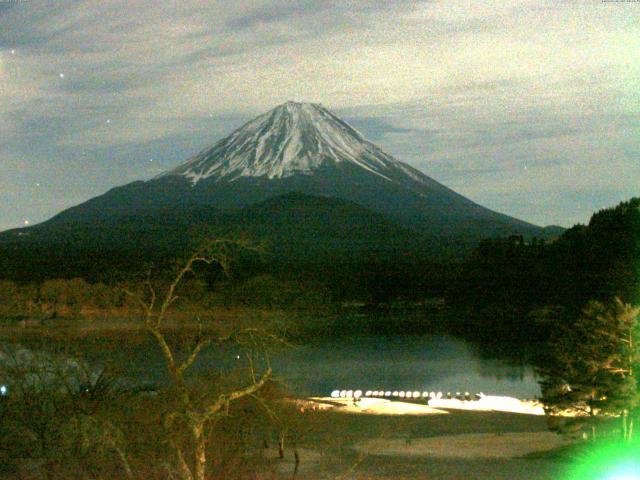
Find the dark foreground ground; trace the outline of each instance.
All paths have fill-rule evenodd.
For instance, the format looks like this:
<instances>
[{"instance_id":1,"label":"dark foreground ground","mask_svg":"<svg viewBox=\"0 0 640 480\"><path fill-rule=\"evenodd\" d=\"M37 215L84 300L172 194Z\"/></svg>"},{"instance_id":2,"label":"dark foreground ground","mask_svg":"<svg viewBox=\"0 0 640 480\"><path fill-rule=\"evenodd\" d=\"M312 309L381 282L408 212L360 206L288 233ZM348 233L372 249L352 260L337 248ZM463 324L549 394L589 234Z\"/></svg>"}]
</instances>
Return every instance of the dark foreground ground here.
<instances>
[{"instance_id":1,"label":"dark foreground ground","mask_svg":"<svg viewBox=\"0 0 640 480\"><path fill-rule=\"evenodd\" d=\"M297 478L322 479L385 479L389 478L434 479L530 479L559 479L567 465L566 456L550 452L527 454L523 456L510 452L511 435L506 435L500 451L492 458L480 458L472 454L467 457L456 438L476 438L475 434L524 434L515 436L526 439L530 437L532 442L540 442L540 432L548 432L544 417L509 413L453 411L446 415L399 415L389 416L341 413L333 411L310 413L309 430L298 442L300 462ZM293 450L288 449L284 460L273 460L279 474L294 474ZM437 454L427 446L433 442L440 443ZM392 446L397 447L395 453L389 451ZM450 457L446 452L449 443Z\"/></svg>"}]
</instances>

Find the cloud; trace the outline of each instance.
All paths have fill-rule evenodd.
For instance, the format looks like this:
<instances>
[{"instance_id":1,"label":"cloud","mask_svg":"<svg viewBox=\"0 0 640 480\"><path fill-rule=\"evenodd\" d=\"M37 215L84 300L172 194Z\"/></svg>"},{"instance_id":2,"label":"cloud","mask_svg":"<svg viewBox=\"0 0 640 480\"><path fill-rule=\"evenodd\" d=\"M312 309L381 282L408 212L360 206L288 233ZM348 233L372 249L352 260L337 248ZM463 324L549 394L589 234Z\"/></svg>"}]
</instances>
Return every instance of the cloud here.
<instances>
[{"instance_id":1,"label":"cloud","mask_svg":"<svg viewBox=\"0 0 640 480\"><path fill-rule=\"evenodd\" d=\"M635 134L640 126L640 115L618 112L613 104L606 112L600 107L602 99L593 99L592 103L564 104L560 109L553 97L543 97L539 103L505 112L503 105L514 105L504 99L524 87L515 81L480 85L475 89L469 86L449 98L442 92L435 98L403 104L345 109L344 115L360 119L356 125L366 134L375 136L378 144L398 158L419 168L429 175L478 202L491 208L541 224L553 223L567 225L587 221L591 206L602 208L638 194L637 181L640 176L640 138ZM491 92L491 101L483 102L484 111L478 111L478 102L474 99L479 91Z\"/></svg>"}]
</instances>

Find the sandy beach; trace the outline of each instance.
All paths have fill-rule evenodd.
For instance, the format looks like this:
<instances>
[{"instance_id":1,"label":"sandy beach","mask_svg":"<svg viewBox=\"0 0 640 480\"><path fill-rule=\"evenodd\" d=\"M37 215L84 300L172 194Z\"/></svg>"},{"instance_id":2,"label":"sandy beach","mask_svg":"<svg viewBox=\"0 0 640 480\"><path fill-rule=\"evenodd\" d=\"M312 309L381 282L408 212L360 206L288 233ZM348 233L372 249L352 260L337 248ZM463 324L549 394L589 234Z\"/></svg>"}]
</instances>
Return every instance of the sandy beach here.
<instances>
[{"instance_id":1,"label":"sandy beach","mask_svg":"<svg viewBox=\"0 0 640 480\"><path fill-rule=\"evenodd\" d=\"M544 416L545 414L542 406L539 402L530 400L522 400L511 397L501 396L483 396L477 400L468 401L456 399L432 399L428 402L408 402L396 399L361 397L356 402L351 398L319 397L313 397L309 399L318 408L326 409L332 408L342 412L354 413L392 415L426 415L447 413L447 410L489 411L518 413L528 415Z\"/></svg>"},{"instance_id":2,"label":"sandy beach","mask_svg":"<svg viewBox=\"0 0 640 480\"><path fill-rule=\"evenodd\" d=\"M364 398L355 403L348 398L315 397L298 402L299 406L309 416L310 432L301 442L299 474L305 478L394 479L401 478L424 479L467 479L542 480L559 478L566 465L553 452L570 444L565 438L548 431L544 416L540 415L541 407L534 402L522 401L505 397L488 397L483 401L440 400L433 405L389 400L382 398ZM277 470L284 474L293 468L293 453L288 451Z\"/></svg>"}]
</instances>

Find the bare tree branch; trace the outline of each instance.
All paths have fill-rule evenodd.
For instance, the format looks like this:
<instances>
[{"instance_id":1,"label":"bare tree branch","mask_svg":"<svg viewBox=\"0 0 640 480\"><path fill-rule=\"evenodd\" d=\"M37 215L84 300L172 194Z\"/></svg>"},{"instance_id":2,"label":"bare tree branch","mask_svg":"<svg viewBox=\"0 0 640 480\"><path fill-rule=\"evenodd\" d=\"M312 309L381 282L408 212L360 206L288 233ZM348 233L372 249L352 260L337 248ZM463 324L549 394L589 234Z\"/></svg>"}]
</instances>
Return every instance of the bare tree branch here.
<instances>
[{"instance_id":1,"label":"bare tree branch","mask_svg":"<svg viewBox=\"0 0 640 480\"><path fill-rule=\"evenodd\" d=\"M182 373L189 368L193 364L201 350L206 347L212 343L212 338L205 338L200 340L194 348L189 356L178 368L179 372Z\"/></svg>"},{"instance_id":2,"label":"bare tree branch","mask_svg":"<svg viewBox=\"0 0 640 480\"><path fill-rule=\"evenodd\" d=\"M265 334L258 329L252 328L235 330L226 335L201 337L202 326L198 316L199 329L197 342L183 362L177 363L175 352L169 344L163 329L167 314L170 308L179 298L177 291L187 275L195 272L196 264L218 265L226 276L230 275L231 264L230 247L234 246L246 250L259 251L259 248L244 240L236 240L220 238L208 241L199 249L179 268L163 294L159 296L151 281L150 271L144 286L146 293L138 294L125 289L125 293L135 299L143 310L145 327L155 339L163 354L168 369L177 392L179 404L176 409L165 417L165 428L170 431L177 427L176 420L181 418L190 436L190 445L194 450L186 458L183 449L171 432L169 442L176 453L178 473L182 480L204 480L206 473L206 427L217 417L227 414L230 403L243 397L253 395L261 389L271 377L272 371L266 349L263 350L268 368L257 378L254 363L254 352L264 346L265 341L276 342L280 340L274 335ZM198 358L204 348L214 343L220 345L231 340L251 350L246 354L250 377L250 384L220 395L212 402L192 399L189 387L185 379L185 374ZM189 466L188 458L193 458L193 465Z\"/></svg>"},{"instance_id":3,"label":"bare tree branch","mask_svg":"<svg viewBox=\"0 0 640 480\"><path fill-rule=\"evenodd\" d=\"M213 416L232 401L239 399L259 391L271 377L272 372L271 368L268 368L258 381L246 387L220 396L217 401L205 409L205 413L209 418Z\"/></svg>"}]
</instances>

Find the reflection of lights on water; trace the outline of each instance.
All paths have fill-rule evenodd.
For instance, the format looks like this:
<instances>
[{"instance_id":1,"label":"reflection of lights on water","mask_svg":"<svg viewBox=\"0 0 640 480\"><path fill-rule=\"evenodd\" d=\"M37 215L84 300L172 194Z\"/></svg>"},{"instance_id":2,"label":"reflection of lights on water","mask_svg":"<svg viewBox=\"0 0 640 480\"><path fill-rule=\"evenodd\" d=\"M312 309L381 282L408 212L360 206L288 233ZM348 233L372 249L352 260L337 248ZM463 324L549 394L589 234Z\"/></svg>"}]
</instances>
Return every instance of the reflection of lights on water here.
<instances>
[{"instance_id":1,"label":"reflection of lights on water","mask_svg":"<svg viewBox=\"0 0 640 480\"><path fill-rule=\"evenodd\" d=\"M0 385L0 395L5 396L7 394L8 390L7 386L5 385Z\"/></svg>"}]
</instances>

